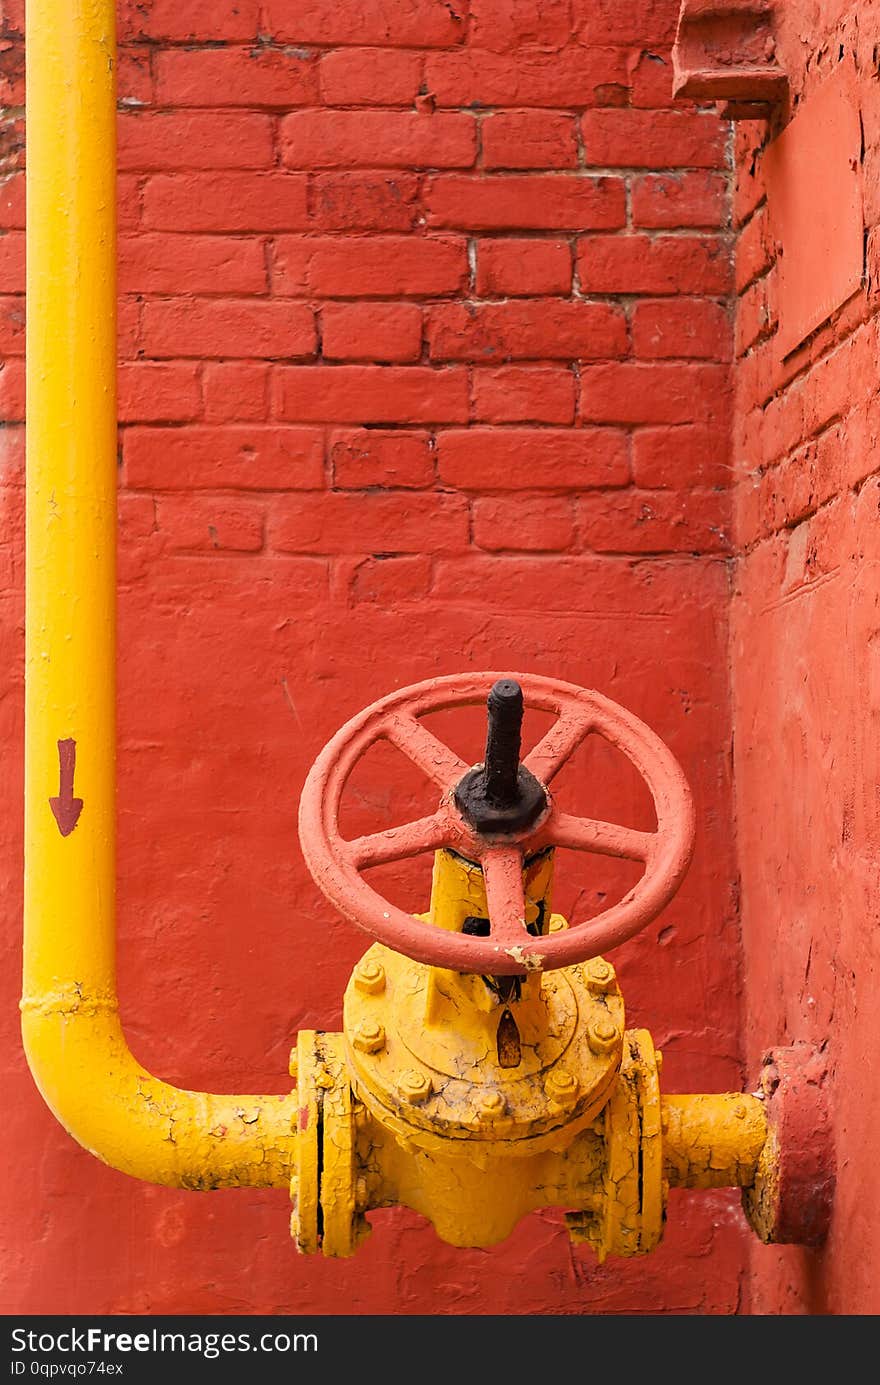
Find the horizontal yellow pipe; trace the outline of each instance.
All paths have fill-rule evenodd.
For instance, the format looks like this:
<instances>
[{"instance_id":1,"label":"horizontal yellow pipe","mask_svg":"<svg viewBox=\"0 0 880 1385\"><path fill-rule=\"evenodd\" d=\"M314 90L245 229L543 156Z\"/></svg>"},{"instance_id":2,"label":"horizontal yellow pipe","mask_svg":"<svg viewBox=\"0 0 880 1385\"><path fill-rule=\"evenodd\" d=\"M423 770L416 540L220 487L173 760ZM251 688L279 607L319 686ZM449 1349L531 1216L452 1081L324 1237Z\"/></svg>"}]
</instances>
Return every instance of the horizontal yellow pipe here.
<instances>
[{"instance_id":1,"label":"horizontal yellow pipe","mask_svg":"<svg viewBox=\"0 0 880 1385\"><path fill-rule=\"evenodd\" d=\"M697 1189L751 1186L755 1179L759 1159L767 1138L767 1122L763 1102L751 1094L726 1094L664 1095L661 1102L664 1172L670 1186Z\"/></svg>"},{"instance_id":2,"label":"horizontal yellow pipe","mask_svg":"<svg viewBox=\"0 0 880 1385\"><path fill-rule=\"evenodd\" d=\"M139 1178L178 1186L287 1185L293 1156L294 1096L215 1096L176 1089L146 1073L129 1051L117 1014L115 967L115 753L116 331L116 61L114 0L28 0L27 13L28 244L27 249L27 500L25 922L22 1024L26 1052L37 1084L58 1119L78 1141L107 1163Z\"/></svg>"}]
</instances>

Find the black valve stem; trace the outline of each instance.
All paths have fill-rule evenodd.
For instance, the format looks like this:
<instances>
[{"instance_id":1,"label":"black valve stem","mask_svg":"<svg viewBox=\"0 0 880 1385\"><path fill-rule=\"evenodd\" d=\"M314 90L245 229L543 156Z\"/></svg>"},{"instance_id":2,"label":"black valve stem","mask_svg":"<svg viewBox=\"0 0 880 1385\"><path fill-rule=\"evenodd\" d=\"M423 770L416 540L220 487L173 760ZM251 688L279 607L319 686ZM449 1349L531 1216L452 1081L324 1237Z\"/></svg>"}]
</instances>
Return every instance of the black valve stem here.
<instances>
[{"instance_id":1,"label":"black valve stem","mask_svg":"<svg viewBox=\"0 0 880 1385\"><path fill-rule=\"evenodd\" d=\"M481 834L496 836L520 832L531 827L545 810L548 801L546 789L520 762L521 738L524 704L522 688L516 680L508 678L496 681L487 698L488 726L484 763L468 771L455 788L454 796L457 806L472 827Z\"/></svg>"},{"instance_id":2,"label":"black valve stem","mask_svg":"<svg viewBox=\"0 0 880 1385\"><path fill-rule=\"evenodd\" d=\"M511 808L518 796L518 778L524 705L522 689L514 679L501 679L494 684L487 698L488 726L484 766L485 796L488 802L498 808Z\"/></svg>"}]
</instances>

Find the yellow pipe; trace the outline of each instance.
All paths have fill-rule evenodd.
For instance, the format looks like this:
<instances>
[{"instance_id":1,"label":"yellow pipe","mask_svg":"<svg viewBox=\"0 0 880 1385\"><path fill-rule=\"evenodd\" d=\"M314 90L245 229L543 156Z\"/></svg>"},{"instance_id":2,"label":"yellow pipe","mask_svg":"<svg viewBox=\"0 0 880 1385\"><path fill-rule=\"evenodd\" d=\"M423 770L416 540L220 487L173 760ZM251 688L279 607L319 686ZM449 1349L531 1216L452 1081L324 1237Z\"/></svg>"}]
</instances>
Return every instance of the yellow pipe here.
<instances>
[{"instance_id":1,"label":"yellow pipe","mask_svg":"<svg viewBox=\"0 0 880 1385\"><path fill-rule=\"evenodd\" d=\"M757 1174L759 1161L767 1139L768 1128L764 1103L751 1094L664 1095L661 1102L664 1173L670 1186L694 1189L752 1186Z\"/></svg>"},{"instance_id":2,"label":"yellow pipe","mask_svg":"<svg viewBox=\"0 0 880 1385\"><path fill-rule=\"evenodd\" d=\"M115 971L115 751L116 311L116 61L114 0L28 0L27 15L28 244L27 249L27 569L24 973L22 1019L25 1048L38 1088L59 1120L77 1140L105 1162L136 1177L176 1186L288 1185L293 1160L295 1096L213 1096L176 1089L146 1073L129 1051L118 1016Z\"/></svg>"}]
</instances>

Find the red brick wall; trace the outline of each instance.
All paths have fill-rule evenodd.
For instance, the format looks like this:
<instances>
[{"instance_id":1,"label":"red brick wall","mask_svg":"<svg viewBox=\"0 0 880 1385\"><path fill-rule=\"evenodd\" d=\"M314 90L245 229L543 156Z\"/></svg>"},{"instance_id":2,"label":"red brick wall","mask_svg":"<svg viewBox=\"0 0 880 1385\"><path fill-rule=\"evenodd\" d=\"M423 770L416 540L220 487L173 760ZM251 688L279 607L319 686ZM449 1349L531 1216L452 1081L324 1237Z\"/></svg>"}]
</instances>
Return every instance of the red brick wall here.
<instances>
[{"instance_id":1,"label":"red brick wall","mask_svg":"<svg viewBox=\"0 0 880 1385\"><path fill-rule=\"evenodd\" d=\"M780 272L771 220L780 197L779 181L767 174L766 146L788 119L738 130L736 165L738 351L735 447L738 564L733 616L737 822L747 979L746 1041L752 1071L769 1045L807 1041L825 1049L833 1081L839 1190L830 1239L824 1251L753 1248L753 1312L875 1314L880 1311L877 1201L870 1193L880 1126L876 1076L878 989L878 878L880 750L880 579L877 371L880 347L877 288L880 211L880 92L877 85L880 8L876 3L803 3L778 6L780 56L791 77L796 110L807 110L842 64L853 64L864 146L850 173L862 184L867 262L866 283L801 348L783 360L778 344ZM816 198L822 198L823 176L816 168Z\"/></svg>"},{"instance_id":2,"label":"red brick wall","mask_svg":"<svg viewBox=\"0 0 880 1385\"><path fill-rule=\"evenodd\" d=\"M632 1023L651 1025L665 1052L669 1090L716 1090L740 1085L739 947L731 831L727 651L729 280L727 130L711 111L672 108L669 56L678 0L470 0L141 0L120 0L120 964L124 1014L136 1053L168 1079L229 1090L283 1090L289 1045L299 1026L338 1026L343 984L366 939L334 919L304 871L295 836L296 801L308 766L328 736L361 705L401 684L467 667L538 671L599 688L641 714L681 756L697 799L700 840L687 884L661 920L617 954ZM406 1211L385 1214L353 1263L304 1262L289 1245L284 1194L243 1192L202 1196L135 1185L74 1147L43 1108L21 1063L14 1011L20 889L22 345L21 9L8 0L0 65L6 117L0 224L3 570L0 721L9 789L0 856L10 957L1 1020L11 1100L3 1149L14 1216L3 1261L5 1311L736 1312L746 1247L735 1195L673 1196L666 1244L648 1261L597 1267L587 1252L571 1250L558 1215L535 1216L490 1253L452 1251ZM582 766L589 805L646 827L644 798L611 758L597 753ZM560 862L560 906L596 912L619 877ZM389 765L363 785L361 807L378 827L393 814Z\"/></svg>"}]
</instances>

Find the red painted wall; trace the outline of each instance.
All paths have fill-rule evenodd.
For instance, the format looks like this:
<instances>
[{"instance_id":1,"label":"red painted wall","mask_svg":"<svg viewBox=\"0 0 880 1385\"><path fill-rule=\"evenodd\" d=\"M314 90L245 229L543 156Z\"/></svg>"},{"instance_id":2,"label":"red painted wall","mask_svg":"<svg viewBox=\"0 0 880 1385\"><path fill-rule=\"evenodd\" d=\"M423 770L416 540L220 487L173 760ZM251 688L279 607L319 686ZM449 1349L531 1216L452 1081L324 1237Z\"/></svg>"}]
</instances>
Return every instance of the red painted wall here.
<instances>
[{"instance_id":1,"label":"red painted wall","mask_svg":"<svg viewBox=\"0 0 880 1385\"><path fill-rule=\"evenodd\" d=\"M733 616L736 804L747 984L745 1036L752 1069L770 1043L809 1042L826 1048L834 1102L838 1189L830 1239L822 1252L756 1247L752 1255L754 1313L873 1314L880 1312L880 1213L872 1190L880 1121L876 1061L880 974L878 946L880 727L880 491L878 467L880 324L877 293L880 239L880 89L877 82L880 5L794 0L777 8L780 56L791 77L796 112L809 110L842 64L853 69L852 85L861 117L863 150L852 159L849 179L860 188L867 258L865 283L802 347L782 361L778 333L781 263L771 220L783 194L781 174L769 174L765 149L788 119L741 127L737 139L738 312L736 533L739 549ZM817 166L816 198L828 183ZM838 269L839 243L828 261Z\"/></svg>"},{"instance_id":2,"label":"red painted wall","mask_svg":"<svg viewBox=\"0 0 880 1385\"><path fill-rule=\"evenodd\" d=\"M697 798L699 843L687 884L660 920L617 954L631 1023L649 1025L665 1051L668 1090L721 1090L740 1086L740 961L731 811L728 640L729 316L728 129L710 109L672 108L669 54L678 0L470 0L209 0L120 0L120 545L119 938L123 1013L135 1052L165 1078L220 1090L284 1090L288 1051L299 1026L338 1027L343 984L366 939L333 918L304 871L294 831L298 794L312 758L349 714L398 685L466 667L535 670L598 688L642 715L679 754ZM5 112L0 200L2 557L0 716L7 793L0 848L6 955L0 1016L6 1102L2 1307L4 1312L735 1313L745 1292L746 1238L736 1194L672 1195L666 1244L647 1261L604 1265L570 1246L558 1215L536 1215L489 1253L453 1251L406 1211L376 1217L373 1238L351 1263L301 1259L290 1245L283 1192L182 1193L139 1185L97 1163L68 1139L40 1102L21 1059L16 1017L21 879L23 217L21 0L6 0L0 68ZM581 766L582 803L646 827L644 798L615 762L599 755ZM565 910L596 911L619 877L563 865L558 902ZM394 766L363 780L361 806L377 826L394 818Z\"/></svg>"}]
</instances>

